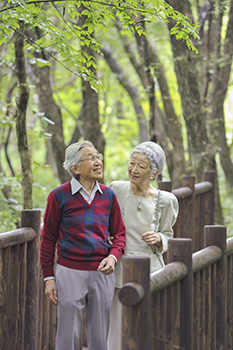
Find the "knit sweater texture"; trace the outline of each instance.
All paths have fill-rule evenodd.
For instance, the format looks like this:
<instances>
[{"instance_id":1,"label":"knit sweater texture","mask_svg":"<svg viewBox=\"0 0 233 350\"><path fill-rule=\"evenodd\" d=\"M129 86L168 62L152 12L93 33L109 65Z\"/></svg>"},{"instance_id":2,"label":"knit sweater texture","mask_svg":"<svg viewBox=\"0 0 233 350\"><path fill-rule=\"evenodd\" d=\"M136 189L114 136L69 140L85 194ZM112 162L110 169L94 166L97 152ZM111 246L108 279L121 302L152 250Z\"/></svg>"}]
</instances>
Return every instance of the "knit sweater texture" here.
<instances>
[{"instance_id":1,"label":"knit sweater texture","mask_svg":"<svg viewBox=\"0 0 233 350\"><path fill-rule=\"evenodd\" d=\"M57 263L70 268L82 270L96 270L101 260L112 253L118 260L124 251L125 243L125 228L121 216L120 208L115 195L111 189L101 184L100 185L103 194L97 191L92 203L88 204L79 192L72 195L71 190L71 186L70 181L52 190L48 197L47 204L44 216L44 223L42 231L41 247L40 252L42 269L44 278L54 276L53 264L54 265L55 248L57 245L57 250L58 258ZM108 236L114 237L113 244L109 245Z\"/></svg>"}]
</instances>

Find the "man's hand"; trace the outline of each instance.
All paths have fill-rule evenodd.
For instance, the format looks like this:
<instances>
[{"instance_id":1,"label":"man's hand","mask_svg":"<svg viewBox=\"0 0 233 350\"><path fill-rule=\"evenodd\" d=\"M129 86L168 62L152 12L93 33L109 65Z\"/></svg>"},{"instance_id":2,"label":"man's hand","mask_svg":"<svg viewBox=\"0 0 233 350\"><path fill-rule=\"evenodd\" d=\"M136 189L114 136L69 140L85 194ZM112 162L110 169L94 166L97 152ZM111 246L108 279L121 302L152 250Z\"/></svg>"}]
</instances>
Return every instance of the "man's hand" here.
<instances>
[{"instance_id":1,"label":"man's hand","mask_svg":"<svg viewBox=\"0 0 233 350\"><path fill-rule=\"evenodd\" d=\"M107 256L109 257L104 258L100 263L97 270L105 274L106 275L112 274L114 272L115 268L115 259L111 256Z\"/></svg>"},{"instance_id":2,"label":"man's hand","mask_svg":"<svg viewBox=\"0 0 233 350\"><path fill-rule=\"evenodd\" d=\"M57 291L56 284L54 279L50 279L46 281L45 282L45 294L46 294L48 299L55 305L57 306Z\"/></svg>"}]
</instances>

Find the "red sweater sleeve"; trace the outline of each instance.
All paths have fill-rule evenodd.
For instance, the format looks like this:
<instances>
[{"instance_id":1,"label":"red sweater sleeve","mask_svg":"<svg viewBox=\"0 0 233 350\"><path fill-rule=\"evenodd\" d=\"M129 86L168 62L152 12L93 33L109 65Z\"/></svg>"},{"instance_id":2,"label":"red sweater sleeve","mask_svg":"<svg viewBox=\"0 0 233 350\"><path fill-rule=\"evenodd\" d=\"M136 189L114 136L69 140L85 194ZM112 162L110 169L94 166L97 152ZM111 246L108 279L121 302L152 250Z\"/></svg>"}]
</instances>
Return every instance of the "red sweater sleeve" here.
<instances>
[{"instance_id":1,"label":"red sweater sleeve","mask_svg":"<svg viewBox=\"0 0 233 350\"><path fill-rule=\"evenodd\" d=\"M121 256L124 252L125 246L125 226L123 222L119 205L116 196L116 194L113 199L113 204L111 213L110 218L109 227L110 237L114 237L113 242L111 249L110 254L114 255L117 259L118 262Z\"/></svg>"},{"instance_id":2,"label":"red sweater sleeve","mask_svg":"<svg viewBox=\"0 0 233 350\"><path fill-rule=\"evenodd\" d=\"M40 260L42 268L43 276L45 278L54 276L54 270L53 268L54 264L55 250L58 237L59 233L59 229L61 214L61 212L57 202L57 200L53 192L51 192L48 197L47 203L44 216L44 224L42 230L41 237L42 235L40 246Z\"/></svg>"}]
</instances>

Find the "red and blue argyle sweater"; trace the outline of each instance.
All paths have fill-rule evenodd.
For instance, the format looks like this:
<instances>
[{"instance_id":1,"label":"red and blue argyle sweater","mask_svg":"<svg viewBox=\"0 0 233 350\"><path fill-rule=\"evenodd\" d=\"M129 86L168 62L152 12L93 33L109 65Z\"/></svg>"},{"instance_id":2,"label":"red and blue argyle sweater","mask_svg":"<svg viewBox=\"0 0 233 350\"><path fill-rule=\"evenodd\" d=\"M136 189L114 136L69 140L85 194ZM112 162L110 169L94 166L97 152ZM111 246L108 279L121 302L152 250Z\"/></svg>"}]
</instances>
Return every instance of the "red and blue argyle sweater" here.
<instances>
[{"instance_id":1,"label":"red and blue argyle sweater","mask_svg":"<svg viewBox=\"0 0 233 350\"><path fill-rule=\"evenodd\" d=\"M91 204L88 204L79 192L72 195L70 181L56 188L49 194L44 217L44 225L42 230L41 251L41 261L44 278L54 275L53 266L55 247L57 243L58 263L64 266L76 269L85 270L96 270L101 260L109 255L110 251L118 260L124 251L125 241L125 228L123 223L119 206L114 192L109 188L101 184L100 185L103 194L97 191ZM112 246L108 242L108 236L113 236L114 240Z\"/></svg>"}]
</instances>

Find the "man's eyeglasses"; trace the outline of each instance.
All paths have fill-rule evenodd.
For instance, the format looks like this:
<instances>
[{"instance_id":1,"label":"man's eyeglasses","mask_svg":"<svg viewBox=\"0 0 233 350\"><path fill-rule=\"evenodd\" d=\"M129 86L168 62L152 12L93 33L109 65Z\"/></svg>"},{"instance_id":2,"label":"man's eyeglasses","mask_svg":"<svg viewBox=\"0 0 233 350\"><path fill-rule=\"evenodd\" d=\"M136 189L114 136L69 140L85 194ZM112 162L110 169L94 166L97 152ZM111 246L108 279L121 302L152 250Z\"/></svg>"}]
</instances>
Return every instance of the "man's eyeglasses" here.
<instances>
[{"instance_id":1,"label":"man's eyeglasses","mask_svg":"<svg viewBox=\"0 0 233 350\"><path fill-rule=\"evenodd\" d=\"M94 156L90 156L84 159L79 160L79 162L86 161L86 160L90 161L94 163L95 161L96 160L101 161L103 160L103 156L100 152L98 155Z\"/></svg>"}]
</instances>

